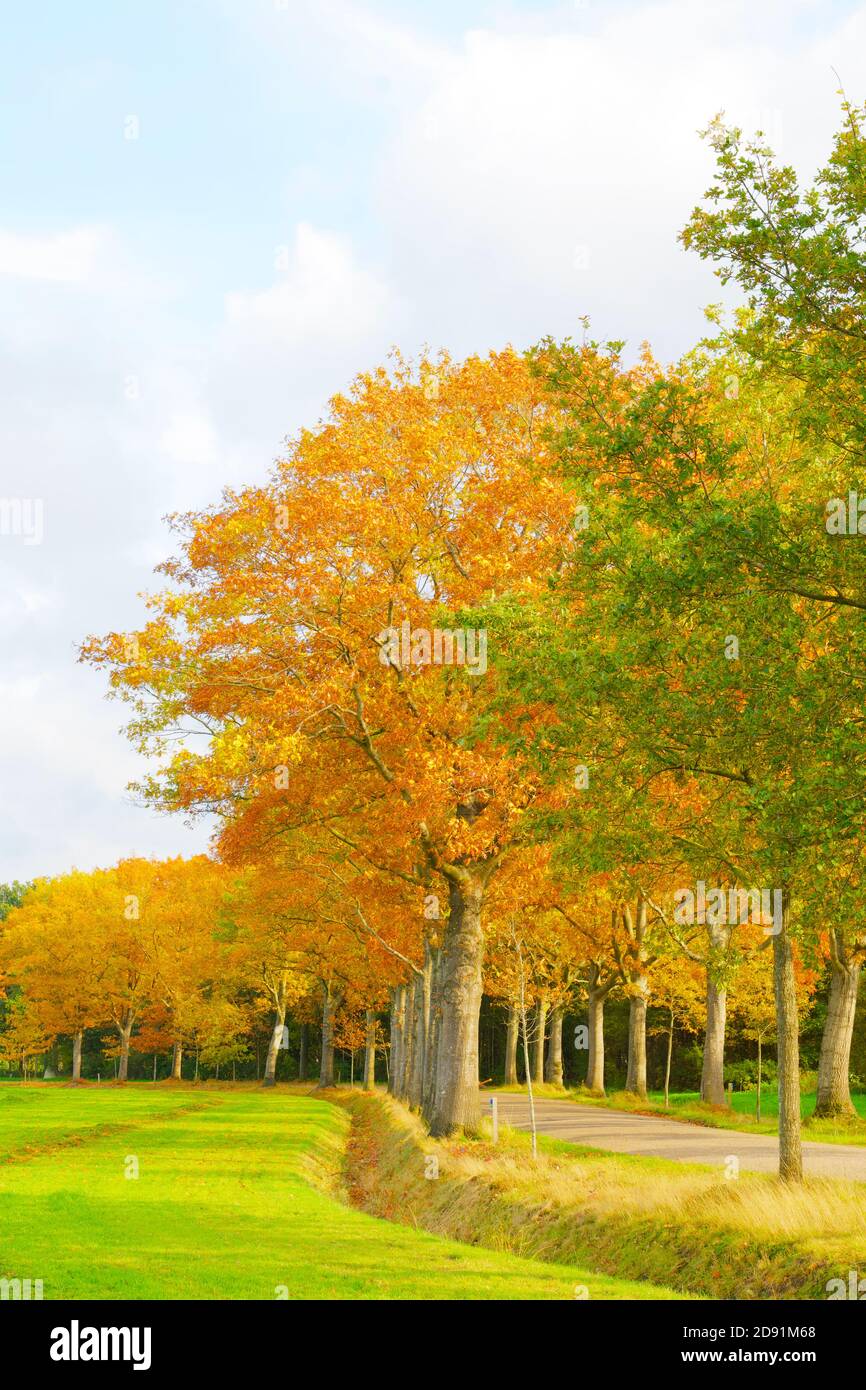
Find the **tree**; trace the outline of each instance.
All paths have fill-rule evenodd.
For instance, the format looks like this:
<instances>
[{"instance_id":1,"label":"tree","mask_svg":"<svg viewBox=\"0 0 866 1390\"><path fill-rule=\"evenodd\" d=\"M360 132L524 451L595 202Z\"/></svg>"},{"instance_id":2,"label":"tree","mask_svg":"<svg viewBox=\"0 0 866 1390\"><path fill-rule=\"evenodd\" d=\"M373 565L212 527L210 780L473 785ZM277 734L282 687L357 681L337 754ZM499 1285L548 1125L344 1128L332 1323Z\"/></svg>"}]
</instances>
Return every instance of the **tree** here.
<instances>
[{"instance_id":1,"label":"tree","mask_svg":"<svg viewBox=\"0 0 866 1390\"><path fill-rule=\"evenodd\" d=\"M158 889L158 866L156 861L137 858L120 861L115 868L93 875L99 891L99 901L91 927L97 934L107 964L100 981L107 1000L107 1012L117 1034L118 1067L117 1080L123 1084L127 1079L132 1032L140 1016L153 1001L156 991L156 971L153 959L148 950L149 928L161 907Z\"/></svg>"},{"instance_id":2,"label":"tree","mask_svg":"<svg viewBox=\"0 0 866 1390\"><path fill-rule=\"evenodd\" d=\"M0 885L0 923L4 920L13 908L20 906L26 894L33 885L29 883L22 883L15 880L10 883Z\"/></svg>"},{"instance_id":3,"label":"tree","mask_svg":"<svg viewBox=\"0 0 866 1390\"><path fill-rule=\"evenodd\" d=\"M861 935L850 940L842 927L830 926L826 936L830 976L828 1009L819 1061L815 1115L820 1117L853 1116L856 1112L850 1094L849 1067L860 974L866 943Z\"/></svg>"},{"instance_id":4,"label":"tree","mask_svg":"<svg viewBox=\"0 0 866 1390\"><path fill-rule=\"evenodd\" d=\"M497 592L529 593L543 584L571 516L565 494L545 473L539 426L553 410L514 352L456 365L444 357L359 378L348 397L335 398L329 423L298 437L268 486L226 495L222 508L178 521L183 555L162 568L176 586L150 602L155 616L132 643L120 633L86 643L84 657L110 668L112 689L134 705L131 735L149 751L166 752L171 731L208 730L207 749L195 755L183 746L144 791L167 809L223 813L236 840L314 824L341 835L368 869L422 884L437 880L449 903L442 920L436 1077L424 1109L434 1134L478 1124L477 1032L484 944L483 903L490 879L520 833L521 821L538 788L530 769L481 727L492 696L484 625L464 626L460 614L483 607Z\"/></svg>"},{"instance_id":5,"label":"tree","mask_svg":"<svg viewBox=\"0 0 866 1390\"><path fill-rule=\"evenodd\" d=\"M706 996L699 972L694 965L685 966L679 957L668 954L658 959L653 972L653 1004L663 1014L665 1021L663 1026L654 1030L663 1032L667 1039L664 1086L665 1108L669 1108L670 1080L674 1030L695 1034L706 1020Z\"/></svg>"},{"instance_id":6,"label":"tree","mask_svg":"<svg viewBox=\"0 0 866 1390\"><path fill-rule=\"evenodd\" d=\"M72 1081L75 1085L81 1078L83 1036L87 1029L97 1026L105 1017L104 980L108 966L104 944L99 935L100 913L104 910L106 881L101 875L75 872L35 883L8 914L0 940L0 965L24 993L31 1018L37 1018L50 1037L65 1033L73 1039Z\"/></svg>"},{"instance_id":7,"label":"tree","mask_svg":"<svg viewBox=\"0 0 866 1390\"><path fill-rule=\"evenodd\" d=\"M368 1034L368 1022L364 1014L359 1011L345 1009L341 1013L334 1030L334 1046L338 1049L348 1052L350 1060L350 1086L354 1087L354 1068L356 1052L365 1046Z\"/></svg>"},{"instance_id":8,"label":"tree","mask_svg":"<svg viewBox=\"0 0 866 1390\"><path fill-rule=\"evenodd\" d=\"M755 1042L757 1046L756 1119L761 1122L761 1099L763 1052L764 1044L774 1041L776 1025L776 1002L771 958L768 953L754 950L741 964L735 984L733 1011L740 1024L743 1037Z\"/></svg>"},{"instance_id":9,"label":"tree","mask_svg":"<svg viewBox=\"0 0 866 1390\"><path fill-rule=\"evenodd\" d=\"M214 984L223 974L217 931L219 908L226 883L221 870L203 855L191 860L125 859L111 869L77 872L38 881L6 919L0 941L0 958L51 1035L68 1034L73 1040L72 1082L80 1080L84 1031L109 1021L117 1035L118 1080L126 1081L134 1027L146 1016L151 1031L172 1021L177 1044L182 1046L188 1013L196 1013L206 995L214 1003Z\"/></svg>"},{"instance_id":10,"label":"tree","mask_svg":"<svg viewBox=\"0 0 866 1390\"><path fill-rule=\"evenodd\" d=\"M159 863L146 917L142 919L142 942L153 976L153 993L166 1015L172 1036L172 1079L181 1079L184 1048L200 1034L204 1003L218 1016L232 1017L232 1005L226 994L240 987L236 971L232 971L222 915L231 879L225 868L202 854L187 860L177 857Z\"/></svg>"},{"instance_id":11,"label":"tree","mask_svg":"<svg viewBox=\"0 0 866 1390\"><path fill-rule=\"evenodd\" d=\"M309 964L305 952L307 937L307 915L304 902L293 899L292 890L295 881L292 875L252 870L238 881L227 908L233 922L228 936L233 945L233 967L252 984L260 1001L272 1011L273 1022L268 1044L263 1085L268 1088L275 1084L278 1055L283 1045L287 1013L305 994L309 985Z\"/></svg>"},{"instance_id":12,"label":"tree","mask_svg":"<svg viewBox=\"0 0 866 1390\"><path fill-rule=\"evenodd\" d=\"M21 997L12 1002L4 1030L0 1035L0 1057L9 1062L18 1064L25 1082L32 1062L46 1051L52 1040L51 1035L46 1033L35 1009Z\"/></svg>"},{"instance_id":13,"label":"tree","mask_svg":"<svg viewBox=\"0 0 866 1390\"><path fill-rule=\"evenodd\" d=\"M747 295L748 310L737 318L732 341L746 363L759 362L761 373L781 383L807 461L788 481L784 511L771 498L728 536L733 557L755 586L800 600L822 626L814 650L843 651L847 667L833 689L837 728L825 747L825 762L838 768L834 798L837 865L850 843L858 843L862 803L855 790L859 760L839 745L860 719L856 699L862 694L864 651L857 615L866 605L859 496L866 418L862 384L866 352L863 233L865 210L863 111L842 98L843 123L828 160L809 189L801 189L795 170L778 164L763 138L745 141L741 132L717 119L706 133L716 152L716 180L682 234L685 244L716 264L722 281L736 280ZM834 927L830 943L831 1001L821 1060L821 1110L844 1111L847 1105L847 1061L857 985L859 948L847 949L843 927Z\"/></svg>"},{"instance_id":14,"label":"tree","mask_svg":"<svg viewBox=\"0 0 866 1390\"><path fill-rule=\"evenodd\" d=\"M664 830L663 854L675 848L682 868L697 880L734 882L738 890L768 892L773 900L773 939L780 1023L781 1173L791 1181L800 1177L798 1025L792 939L817 930L805 909L817 880L827 881L855 844L865 819L858 720L863 697L862 634L821 611L763 565L741 563L743 550L775 536L804 529L803 498L817 487L812 460L797 441L791 388L754 363L745 368L728 341L664 373L648 358L632 369L624 369L615 351L545 345L536 360L570 421L558 444L564 467L599 497L582 552L575 554L577 596L594 583L591 613L580 599L546 624L557 678L574 670L568 651L583 652L579 679L560 680L562 723L571 708L597 707L595 760L633 793L621 805L643 813L647 830ZM725 390L735 365L741 374L737 394ZM669 798L661 820L658 792Z\"/></svg>"},{"instance_id":15,"label":"tree","mask_svg":"<svg viewBox=\"0 0 866 1390\"><path fill-rule=\"evenodd\" d=\"M760 1124L763 1047L775 1040L777 1019L774 973L772 956L766 948L766 938L762 942L758 933L751 931L732 983L733 1013L743 1037L757 1044L757 1078L756 1119ZM815 991L817 976L815 970L804 965L799 952L795 950L794 955L795 984L800 1014L807 1011Z\"/></svg>"}]
</instances>

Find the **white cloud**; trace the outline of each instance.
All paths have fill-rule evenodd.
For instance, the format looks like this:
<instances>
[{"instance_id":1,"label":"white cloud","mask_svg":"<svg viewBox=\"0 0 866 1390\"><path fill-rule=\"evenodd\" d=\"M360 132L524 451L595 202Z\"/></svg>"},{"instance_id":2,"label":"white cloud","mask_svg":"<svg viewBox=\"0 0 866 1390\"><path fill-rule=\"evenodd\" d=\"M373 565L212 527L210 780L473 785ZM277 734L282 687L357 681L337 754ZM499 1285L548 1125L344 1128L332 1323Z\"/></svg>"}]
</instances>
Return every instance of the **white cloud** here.
<instances>
[{"instance_id":1,"label":"white cloud","mask_svg":"<svg viewBox=\"0 0 866 1390\"><path fill-rule=\"evenodd\" d=\"M81 283L91 278L106 247L108 237L105 229L97 227L82 227L45 236L31 236L0 230L0 275L52 282Z\"/></svg>"},{"instance_id":2,"label":"white cloud","mask_svg":"<svg viewBox=\"0 0 866 1390\"><path fill-rule=\"evenodd\" d=\"M218 438L212 422L206 415L194 408L173 413L160 441L161 447L172 463L182 468L189 466L200 467L212 464L218 456Z\"/></svg>"},{"instance_id":3,"label":"white cloud","mask_svg":"<svg viewBox=\"0 0 866 1390\"><path fill-rule=\"evenodd\" d=\"M275 265L280 277L266 289L252 293L233 292L226 295L226 317L229 333L241 341L251 338L273 340L284 345L299 347L310 342L358 340L374 331L381 321L392 316L395 307L389 287L373 273L358 264L348 240L301 222L296 229L293 243L275 248Z\"/></svg>"},{"instance_id":4,"label":"white cloud","mask_svg":"<svg viewBox=\"0 0 866 1390\"><path fill-rule=\"evenodd\" d=\"M328 396L397 337L398 302L380 276L362 263L348 238L301 223L264 287L229 292L215 302L218 320L209 335L164 292L161 271L133 264L122 238L107 235L113 254L76 287L75 294L27 278L1 284L0 351L7 366L0 378L0 443L11 494L44 498L46 525L43 545L4 550L0 632L7 640L7 661L0 683L0 745L6 809L0 879L88 866L131 852L192 852L206 843L207 826L186 831L181 823L133 806L124 788L143 766L119 731L127 712L120 704L103 704L104 676L76 665L75 647L89 632L129 631L144 619L137 592L163 583L150 572L175 546L162 520L167 512L205 506L217 499L223 486L261 479L287 433L320 414Z\"/></svg>"},{"instance_id":5,"label":"white cloud","mask_svg":"<svg viewBox=\"0 0 866 1390\"><path fill-rule=\"evenodd\" d=\"M401 78L411 81L437 74L448 63L450 56L448 50L404 24L398 24L384 18L365 6L343 0L308 0L307 8L317 23L326 27L334 43L342 48L348 63L392 80Z\"/></svg>"},{"instance_id":6,"label":"white cloud","mask_svg":"<svg viewBox=\"0 0 866 1390\"><path fill-rule=\"evenodd\" d=\"M118 798L140 764L131 748L121 740L105 737L107 724L117 725L117 707L113 719L104 703L90 699L93 692L78 672L73 680L59 672L21 675L0 681L0 697L5 716L0 727L0 755L6 765L25 758L33 780L44 770L56 784L71 778L85 788L95 788L107 795Z\"/></svg>"},{"instance_id":7,"label":"white cloud","mask_svg":"<svg viewBox=\"0 0 866 1390\"><path fill-rule=\"evenodd\" d=\"M866 46L858 42L866 6L834 29L825 19L813 38L813 5L772 1L759 11L742 1L696 5L690 0L651 4L562 6L468 30L445 62L428 66L425 82L412 92L379 155L378 212L390 245L389 275L410 307L416 338L472 351L508 341L524 345L547 333L575 333L580 315L588 313L599 336L627 337L634 346L647 337L666 357L682 353L702 330L701 307L724 296L710 269L680 247L677 235L711 179L713 157L697 134L720 109L749 129L758 125L808 173L825 156L838 115L834 61L856 93L866 82Z\"/></svg>"},{"instance_id":8,"label":"white cloud","mask_svg":"<svg viewBox=\"0 0 866 1390\"><path fill-rule=\"evenodd\" d=\"M100 681L69 662L57 669L0 680L0 702L5 716L0 724L0 759L4 768L4 832L0 862L0 880L25 879L78 866L85 870L129 854L196 853L205 846L210 829L203 822L191 831L178 820L159 817L134 803L125 786L143 772L143 762L119 734L120 708L100 700Z\"/></svg>"},{"instance_id":9,"label":"white cloud","mask_svg":"<svg viewBox=\"0 0 866 1390\"><path fill-rule=\"evenodd\" d=\"M64 601L58 592L31 587L23 584L16 584L12 586L4 586L4 591L0 597L0 632L6 637L26 624L37 615L51 613L61 608Z\"/></svg>"}]
</instances>

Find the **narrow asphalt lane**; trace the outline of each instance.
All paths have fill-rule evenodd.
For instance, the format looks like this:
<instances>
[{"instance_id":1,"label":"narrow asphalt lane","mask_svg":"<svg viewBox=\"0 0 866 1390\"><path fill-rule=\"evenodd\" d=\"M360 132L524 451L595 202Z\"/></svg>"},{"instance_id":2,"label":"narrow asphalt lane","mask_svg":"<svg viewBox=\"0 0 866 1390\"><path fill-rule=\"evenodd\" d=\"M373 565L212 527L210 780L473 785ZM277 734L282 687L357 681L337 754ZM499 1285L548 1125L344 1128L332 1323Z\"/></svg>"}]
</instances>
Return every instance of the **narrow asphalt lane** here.
<instances>
[{"instance_id":1,"label":"narrow asphalt lane","mask_svg":"<svg viewBox=\"0 0 866 1390\"><path fill-rule=\"evenodd\" d=\"M778 1167L778 1142L776 1137L708 1127L654 1116L643 1116L595 1106L586 1106L563 1100L538 1099L535 1104L538 1132L554 1138L614 1152L725 1167L732 1155L738 1159L741 1171L776 1172ZM866 1147L805 1141L803 1147L806 1175L866 1181ZM499 1121L518 1129L529 1129L529 1109L527 1096L483 1091L482 1102L497 1094Z\"/></svg>"}]
</instances>

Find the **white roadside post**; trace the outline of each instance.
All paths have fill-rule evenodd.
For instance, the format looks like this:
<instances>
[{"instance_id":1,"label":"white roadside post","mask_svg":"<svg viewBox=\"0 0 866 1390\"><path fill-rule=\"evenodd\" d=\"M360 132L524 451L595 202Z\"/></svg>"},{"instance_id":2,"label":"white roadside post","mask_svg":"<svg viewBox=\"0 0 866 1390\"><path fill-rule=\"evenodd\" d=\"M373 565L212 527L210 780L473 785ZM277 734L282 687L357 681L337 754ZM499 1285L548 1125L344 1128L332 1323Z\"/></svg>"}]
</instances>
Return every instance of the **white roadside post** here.
<instances>
[{"instance_id":1,"label":"white roadside post","mask_svg":"<svg viewBox=\"0 0 866 1390\"><path fill-rule=\"evenodd\" d=\"M492 1124L492 1142L498 1145L498 1097L492 1095L489 1099L489 1104L491 1108Z\"/></svg>"}]
</instances>

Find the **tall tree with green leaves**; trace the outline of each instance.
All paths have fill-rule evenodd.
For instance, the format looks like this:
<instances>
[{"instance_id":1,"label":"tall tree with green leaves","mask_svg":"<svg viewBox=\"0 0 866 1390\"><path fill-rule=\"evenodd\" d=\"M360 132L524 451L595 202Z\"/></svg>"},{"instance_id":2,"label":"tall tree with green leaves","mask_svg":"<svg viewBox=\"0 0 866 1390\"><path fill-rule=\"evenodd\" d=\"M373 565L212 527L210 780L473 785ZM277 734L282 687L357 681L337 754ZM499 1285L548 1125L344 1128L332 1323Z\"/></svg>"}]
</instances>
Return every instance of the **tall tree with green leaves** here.
<instances>
[{"instance_id":1,"label":"tall tree with green leaves","mask_svg":"<svg viewBox=\"0 0 866 1390\"><path fill-rule=\"evenodd\" d=\"M715 264L722 282L736 282L746 295L747 311L738 316L731 338L745 362L755 363L786 386L798 435L810 458L808 476L794 479L785 528L766 510L756 545L737 543L740 560L752 580L807 599L830 630L843 618L851 662L861 661L859 631L866 602L864 451L866 444L866 140L863 128L866 108L854 106L842 94L842 121L828 159L810 186L803 188L793 167L779 162L763 138L745 139L742 131L717 119L706 133L717 154L716 179L683 232L684 243ZM830 997L820 1063L819 1112L829 1114L849 1112L848 1063L863 947L859 854L855 852L837 879L848 889L848 900L829 934Z\"/></svg>"},{"instance_id":2,"label":"tall tree with green leaves","mask_svg":"<svg viewBox=\"0 0 866 1390\"><path fill-rule=\"evenodd\" d=\"M617 817L611 834L626 840L638 872L640 840L650 841L685 888L699 880L769 894L765 928L773 939L780 1065L780 1174L791 1181L801 1177L798 1036L793 937L818 933L809 911L817 881L828 881L866 826L861 729L864 693L863 634L842 604L832 614L786 581L783 539L804 535L815 518L803 498L822 494L822 471L800 438L797 387L743 354L724 334L675 368L663 372L647 355L633 368L624 367L617 346L543 344L534 359L567 422L553 446L577 495L591 499L581 543L556 577L542 620L546 688L553 702L558 743L573 754L591 738L591 776Z\"/></svg>"}]
</instances>

